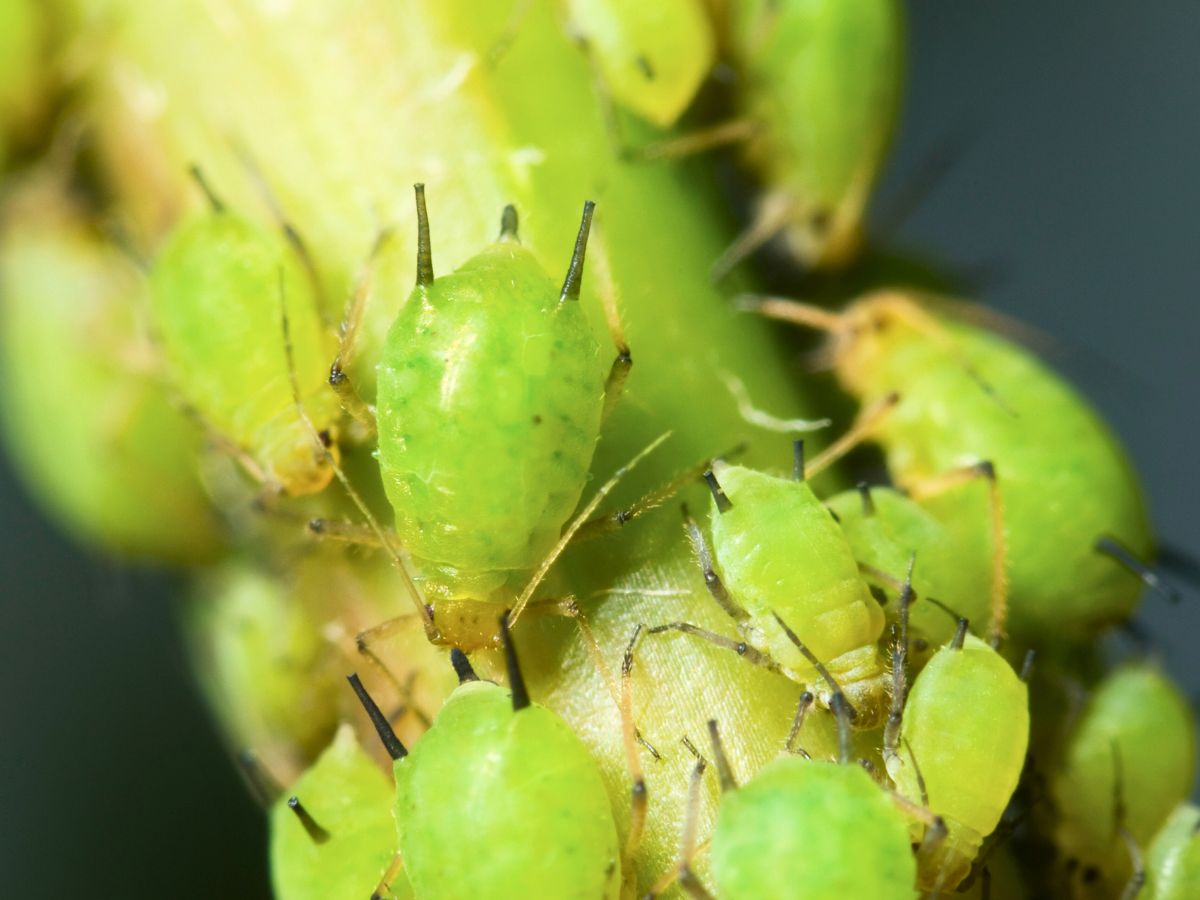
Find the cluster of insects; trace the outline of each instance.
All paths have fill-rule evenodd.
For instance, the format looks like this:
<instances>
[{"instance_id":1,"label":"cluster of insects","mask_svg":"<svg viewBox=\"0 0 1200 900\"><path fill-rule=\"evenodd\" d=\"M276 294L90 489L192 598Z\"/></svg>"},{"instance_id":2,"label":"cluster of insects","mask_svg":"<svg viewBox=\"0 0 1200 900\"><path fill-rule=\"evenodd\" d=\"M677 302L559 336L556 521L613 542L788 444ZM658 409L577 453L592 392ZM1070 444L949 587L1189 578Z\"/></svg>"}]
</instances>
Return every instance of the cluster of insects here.
<instances>
[{"instance_id":1,"label":"cluster of insects","mask_svg":"<svg viewBox=\"0 0 1200 900\"><path fill-rule=\"evenodd\" d=\"M597 466L597 446L615 431L635 358L598 236L606 209L584 198L578 230L526 246L515 204L499 209L496 239L448 271L438 264L438 197L414 185L415 236L380 231L335 328L317 261L319 254L279 211L272 224L234 207L199 167L191 171L205 207L173 227L144 273L97 253L95 236L70 235L88 247L87 260L31 240L59 281L35 285L12 253L0 256L0 276L39 303L5 308L21 405L41 409L58 384L18 377L63 310L41 301L65 283L108 315L112 292L142 295L162 428L193 464L197 434L214 451L201 485L186 471L142 505L199 523L173 555L205 557L219 541L204 496L232 490L253 512L222 524L269 567L229 562L197 604L197 641L251 784L270 810L272 882L281 900L328 898L862 898L1026 896L1012 859L1035 851L1058 897L1200 897L1200 810L1188 805L1196 747L1192 712L1175 687L1147 660L1077 677L1075 662L1102 631L1129 619L1145 586L1161 587L1143 492L1119 442L1076 390L1019 344L972 321L955 302L901 288L875 289L834 310L793 298L728 291L731 314L781 320L828 336L823 356L857 413L824 444L755 431L755 465L728 451L742 435L708 434L711 456L681 461L679 474L629 499L625 476L671 441L670 431L629 450L614 471ZM863 247L863 214L897 114L904 25L898 0L561 1L552 9L592 77L620 165L647 168L730 144L762 190L745 226L711 267L718 282L776 236L801 270L851 267ZM795 699L773 745L747 753L737 703L681 712L673 734L645 711L666 680L717 678L727 662L770 679ZM585 597L570 557L592 541L619 560L641 534L634 520L668 534L660 593L616 574ZM534 3L519 0L480 68L498 70L520 46ZM87 454L101 443L98 414L33 438ZM851 488L831 477L860 444L876 448L884 473ZM724 73L729 115L696 124L690 114L711 79ZM577 699L540 670L565 663L585 670L600 699ZM163 542L151 518L127 523L128 541ZM372 304L394 309L386 335L366 335ZM80 339L77 380L105 380ZM599 297L613 347L608 351L584 299ZM415 273L391 256L415 244Z\"/></svg>"}]
</instances>

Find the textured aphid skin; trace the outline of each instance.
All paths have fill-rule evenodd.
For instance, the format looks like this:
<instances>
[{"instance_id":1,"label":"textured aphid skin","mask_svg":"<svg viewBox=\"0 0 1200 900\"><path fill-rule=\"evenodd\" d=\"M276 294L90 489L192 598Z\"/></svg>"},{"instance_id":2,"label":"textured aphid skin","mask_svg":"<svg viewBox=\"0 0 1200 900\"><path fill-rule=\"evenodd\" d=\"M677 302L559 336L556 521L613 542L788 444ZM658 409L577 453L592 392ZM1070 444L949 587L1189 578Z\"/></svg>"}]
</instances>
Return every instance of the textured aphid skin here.
<instances>
[{"instance_id":1,"label":"textured aphid skin","mask_svg":"<svg viewBox=\"0 0 1200 900\"><path fill-rule=\"evenodd\" d=\"M718 466L716 474L733 507L721 513L714 502L710 518L715 562L727 589L750 616L750 625L774 659L821 696L829 689L771 615L777 613L839 683L858 715L856 725L865 728L878 721L886 705L887 676L881 666L877 644L884 627L885 615L859 573L857 563L840 527L805 482L776 477L740 466Z\"/></svg>"},{"instance_id":2,"label":"textured aphid skin","mask_svg":"<svg viewBox=\"0 0 1200 900\"><path fill-rule=\"evenodd\" d=\"M405 868L417 895L449 900L506 900L513 897L535 897L545 900L616 900L621 888L621 859L611 805L595 763L582 742L558 716L536 703L514 712L509 692L489 682L469 682L456 690L408 757L396 762L396 816Z\"/></svg>"},{"instance_id":3,"label":"textured aphid skin","mask_svg":"<svg viewBox=\"0 0 1200 900\"><path fill-rule=\"evenodd\" d=\"M995 829L1016 787L1024 765L1029 738L1028 689L1004 659L986 643L968 634L961 650L945 645L931 659L914 682L905 704L900 755L888 761L888 771L899 791L914 802L923 802L917 772L923 777L930 810L944 817L949 833L920 863L921 888L951 890L967 875L983 839Z\"/></svg>"},{"instance_id":4,"label":"textured aphid skin","mask_svg":"<svg viewBox=\"0 0 1200 900\"><path fill-rule=\"evenodd\" d=\"M276 900L365 900L378 883L395 854L396 833L392 815L392 789L383 773L360 747L351 728L343 725L334 740L311 767L276 802L271 811L271 877ZM313 840L286 801L289 796L296 796L316 823L330 835L321 844ZM389 898L405 900L413 895L402 875L393 881Z\"/></svg>"},{"instance_id":5,"label":"textured aphid skin","mask_svg":"<svg viewBox=\"0 0 1200 900\"><path fill-rule=\"evenodd\" d=\"M857 251L863 211L893 129L903 77L903 28L901 4L893 0L750 0L733 4L730 39L742 78L743 115L760 126L745 148L747 163L759 173L766 188L759 209L780 205L790 226L783 232L794 253L808 265L840 265Z\"/></svg>"},{"instance_id":6,"label":"textured aphid skin","mask_svg":"<svg viewBox=\"0 0 1200 900\"><path fill-rule=\"evenodd\" d=\"M1116 776L1114 752L1119 755L1123 798L1126 809L1125 825L1138 845L1145 847L1173 809L1186 799L1193 785L1196 744L1194 719L1188 704L1176 687L1151 664L1126 665L1105 678L1089 699L1068 742L1064 757L1049 783L1057 819L1054 835L1063 859L1077 859L1082 867L1096 866L1117 885L1123 884L1128 868L1127 854L1116 833Z\"/></svg>"},{"instance_id":7,"label":"textured aphid skin","mask_svg":"<svg viewBox=\"0 0 1200 900\"><path fill-rule=\"evenodd\" d=\"M748 783L723 797L711 845L711 868L722 900L841 900L870 897L879 900L913 898L916 871L904 817L880 787L860 767L783 756L766 766Z\"/></svg>"},{"instance_id":8,"label":"textured aphid skin","mask_svg":"<svg viewBox=\"0 0 1200 900\"><path fill-rule=\"evenodd\" d=\"M937 518L917 502L891 487L870 488L871 508L867 511L859 491L847 491L829 498L825 504L834 511L855 559L897 579L904 577L910 559L915 554L911 583L918 598L935 597L975 623L987 623L992 561L985 522L968 523ZM954 633L954 620L936 605L917 601L908 608L913 636L921 636L934 646L948 642ZM898 604L891 602L884 608L892 619L897 614Z\"/></svg>"},{"instance_id":9,"label":"textured aphid skin","mask_svg":"<svg viewBox=\"0 0 1200 900\"><path fill-rule=\"evenodd\" d=\"M1200 895L1200 809L1188 803L1176 808L1159 831L1150 846L1146 857L1147 879L1145 897L1149 900L1190 900Z\"/></svg>"},{"instance_id":10,"label":"textured aphid skin","mask_svg":"<svg viewBox=\"0 0 1200 900\"><path fill-rule=\"evenodd\" d=\"M947 342L909 324L913 315L931 317L910 297L889 293L868 296L848 309L835 348L838 380L866 406L896 390L903 399L881 424L875 437L885 450L890 472L902 486L986 459L994 464L1003 499L1010 583L1010 630L1015 636L1037 637L1048 629L1080 636L1128 616L1138 599L1142 583L1092 548L1100 535L1114 536L1143 558L1151 552L1152 541L1140 487L1129 460L1109 429L1075 390L1026 351L986 330L941 318L925 319L945 331ZM923 502L929 509L959 529L974 521L987 528L986 491L955 489ZM995 395L986 394L978 379L985 381Z\"/></svg>"},{"instance_id":11,"label":"textured aphid skin","mask_svg":"<svg viewBox=\"0 0 1200 900\"><path fill-rule=\"evenodd\" d=\"M57 192L34 186L25 195L9 195L0 250L0 412L7 447L34 491L75 535L115 553L189 564L210 560L220 549L217 524L195 471L200 439L192 424L174 406L163 383L155 376L155 359L137 315L145 301L145 282L130 260L88 228Z\"/></svg>"},{"instance_id":12,"label":"textured aphid skin","mask_svg":"<svg viewBox=\"0 0 1200 900\"><path fill-rule=\"evenodd\" d=\"M715 60L715 41L711 26L702 4L696 0L658 0L650 4L637 0L567 0L566 9L571 30L582 37L613 101L660 128L672 125L690 103Z\"/></svg>"},{"instance_id":13,"label":"textured aphid skin","mask_svg":"<svg viewBox=\"0 0 1200 900\"><path fill-rule=\"evenodd\" d=\"M545 557L584 490L599 431L605 386L599 346L578 302L559 300L559 289L528 250L510 239L495 244L427 287L418 285L391 328L378 370L378 444L382 481L393 508L399 540L418 562L427 595L439 599L486 599L514 573L531 570Z\"/></svg>"},{"instance_id":14,"label":"textured aphid skin","mask_svg":"<svg viewBox=\"0 0 1200 900\"><path fill-rule=\"evenodd\" d=\"M172 234L155 263L152 296L155 321L171 374L179 391L211 428L246 451L262 470L266 479L292 495L321 491L333 476L326 459L294 406L282 328L282 315L285 302L300 394L317 429L331 431L339 413L336 398L325 383L333 347L318 314L310 282L282 236L233 213L213 211L184 221Z\"/></svg>"}]
</instances>

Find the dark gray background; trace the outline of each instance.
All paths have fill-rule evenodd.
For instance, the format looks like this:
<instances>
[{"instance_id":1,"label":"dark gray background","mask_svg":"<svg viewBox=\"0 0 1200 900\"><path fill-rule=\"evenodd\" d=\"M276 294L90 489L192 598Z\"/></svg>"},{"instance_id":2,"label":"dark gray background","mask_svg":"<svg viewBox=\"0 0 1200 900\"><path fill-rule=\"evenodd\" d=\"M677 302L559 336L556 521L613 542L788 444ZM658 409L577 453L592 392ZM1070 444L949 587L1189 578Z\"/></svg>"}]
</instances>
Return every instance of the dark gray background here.
<instances>
[{"instance_id":1,"label":"dark gray background","mask_svg":"<svg viewBox=\"0 0 1200 900\"><path fill-rule=\"evenodd\" d=\"M985 288L981 299L1062 339L1060 359L1122 434L1143 473L1160 533L1170 542L1199 554L1196 391L1200 384L1194 346L1200 337L1200 103L1200 2L1178 0L1139 3L1089 0L1011 0L980 3L914 0L911 9L911 79L903 126L883 194L904 183L936 144L947 138L972 137L964 155L896 234L896 241L966 265L984 264L1003 276ZM6 469L0 472L0 567L4 581L0 631L0 896L29 898L81 893L104 898L265 896L263 825L241 790L190 685L173 624L166 580L130 574L72 548L37 515ZM1192 695L1200 689L1196 639L1200 625L1200 596L1191 588L1186 603L1173 608L1151 597L1141 616L1166 654L1168 667Z\"/></svg>"}]
</instances>

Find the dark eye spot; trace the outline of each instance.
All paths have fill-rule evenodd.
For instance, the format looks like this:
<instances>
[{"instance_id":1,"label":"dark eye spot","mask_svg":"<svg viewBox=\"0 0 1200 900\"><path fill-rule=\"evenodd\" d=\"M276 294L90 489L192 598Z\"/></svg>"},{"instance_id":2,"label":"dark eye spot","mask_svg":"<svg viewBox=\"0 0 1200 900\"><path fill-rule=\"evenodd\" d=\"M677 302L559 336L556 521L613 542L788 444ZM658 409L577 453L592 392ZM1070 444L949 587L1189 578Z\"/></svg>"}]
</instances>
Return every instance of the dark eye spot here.
<instances>
[{"instance_id":1,"label":"dark eye spot","mask_svg":"<svg viewBox=\"0 0 1200 900\"><path fill-rule=\"evenodd\" d=\"M531 418L534 425L540 425L543 421L541 415L535 415Z\"/></svg>"},{"instance_id":2,"label":"dark eye spot","mask_svg":"<svg viewBox=\"0 0 1200 900\"><path fill-rule=\"evenodd\" d=\"M322 445L326 448L332 447L332 438L329 430L322 430L317 433Z\"/></svg>"},{"instance_id":3,"label":"dark eye spot","mask_svg":"<svg viewBox=\"0 0 1200 900\"><path fill-rule=\"evenodd\" d=\"M1082 870L1082 879L1085 884L1092 884L1098 881L1101 875L1100 870L1094 865L1089 865Z\"/></svg>"},{"instance_id":4,"label":"dark eye spot","mask_svg":"<svg viewBox=\"0 0 1200 900\"><path fill-rule=\"evenodd\" d=\"M876 585L870 585L869 588L870 593L881 607L886 607L888 600L887 596L883 590Z\"/></svg>"}]
</instances>

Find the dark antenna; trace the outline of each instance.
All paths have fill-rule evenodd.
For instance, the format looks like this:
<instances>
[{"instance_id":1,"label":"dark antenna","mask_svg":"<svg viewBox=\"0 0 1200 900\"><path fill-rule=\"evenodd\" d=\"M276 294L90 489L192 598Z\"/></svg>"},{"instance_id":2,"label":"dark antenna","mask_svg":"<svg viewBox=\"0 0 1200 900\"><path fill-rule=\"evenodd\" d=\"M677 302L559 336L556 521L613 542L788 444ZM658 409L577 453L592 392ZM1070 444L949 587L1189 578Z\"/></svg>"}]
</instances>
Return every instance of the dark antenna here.
<instances>
[{"instance_id":1,"label":"dark antenna","mask_svg":"<svg viewBox=\"0 0 1200 900\"><path fill-rule=\"evenodd\" d=\"M560 302L579 299L584 267L585 256L595 203L589 200L584 203L582 218L568 270L560 294Z\"/></svg>"},{"instance_id":2,"label":"dark antenna","mask_svg":"<svg viewBox=\"0 0 1200 900\"><path fill-rule=\"evenodd\" d=\"M814 701L814 695L806 689L800 696L792 725L785 742L785 748L786 752L807 756L806 752L801 748L796 747L795 743L803 726L807 713Z\"/></svg>"},{"instance_id":3,"label":"dark antenna","mask_svg":"<svg viewBox=\"0 0 1200 900\"><path fill-rule=\"evenodd\" d=\"M504 649L507 672L511 690L513 712L518 712L532 704L528 692L519 664L509 630L509 612L505 611L500 620L501 634Z\"/></svg>"},{"instance_id":4,"label":"dark antenna","mask_svg":"<svg viewBox=\"0 0 1200 900\"><path fill-rule=\"evenodd\" d=\"M350 684L376 730L382 743L392 759L397 760L401 759L408 755L408 751L396 735L389 721L362 684L356 672L347 677Z\"/></svg>"},{"instance_id":5,"label":"dark antenna","mask_svg":"<svg viewBox=\"0 0 1200 900\"><path fill-rule=\"evenodd\" d=\"M797 439L793 441L793 480L801 482L805 480L805 448L803 439Z\"/></svg>"},{"instance_id":6,"label":"dark antenna","mask_svg":"<svg viewBox=\"0 0 1200 900\"><path fill-rule=\"evenodd\" d=\"M933 597L927 597L926 600L944 611L956 620L956 629L954 637L950 644L951 649L960 650L964 647L965 638L969 625L969 619L961 615L952 608L943 602Z\"/></svg>"},{"instance_id":7,"label":"dark antenna","mask_svg":"<svg viewBox=\"0 0 1200 900\"><path fill-rule=\"evenodd\" d=\"M857 483L856 488L861 498L863 516L868 517L873 516L876 512L875 504L871 494L870 485L865 481L861 481Z\"/></svg>"},{"instance_id":8,"label":"dark antenna","mask_svg":"<svg viewBox=\"0 0 1200 900\"><path fill-rule=\"evenodd\" d=\"M707 485L717 505L718 512L723 514L732 508L732 504L728 497L719 483L712 469L708 469L703 474L703 478Z\"/></svg>"},{"instance_id":9,"label":"dark antenna","mask_svg":"<svg viewBox=\"0 0 1200 900\"><path fill-rule=\"evenodd\" d=\"M1025 654L1019 675L1021 682L1029 683L1034 667L1036 659L1036 648L1030 648Z\"/></svg>"},{"instance_id":10,"label":"dark antenna","mask_svg":"<svg viewBox=\"0 0 1200 900\"><path fill-rule=\"evenodd\" d=\"M205 196L214 213L220 213L224 212L226 208L224 203L212 188L202 170L198 164L193 164L189 166L189 175L195 182Z\"/></svg>"},{"instance_id":11,"label":"dark antenna","mask_svg":"<svg viewBox=\"0 0 1200 900\"><path fill-rule=\"evenodd\" d=\"M478 677L465 653L460 649L456 647L451 650L450 657L451 663L458 678L460 686L468 682L479 681Z\"/></svg>"},{"instance_id":12,"label":"dark antenna","mask_svg":"<svg viewBox=\"0 0 1200 900\"><path fill-rule=\"evenodd\" d=\"M283 787L262 764L255 753L249 749L245 749L237 754L237 762L252 793L262 808L269 809L283 794Z\"/></svg>"},{"instance_id":13,"label":"dark antenna","mask_svg":"<svg viewBox=\"0 0 1200 900\"><path fill-rule=\"evenodd\" d=\"M1128 547L1110 535L1103 535L1096 540L1094 547L1096 551L1111 558L1138 578L1149 588L1173 604L1180 602L1180 594L1163 580L1161 576L1146 563L1138 558Z\"/></svg>"},{"instance_id":14,"label":"dark antenna","mask_svg":"<svg viewBox=\"0 0 1200 900\"><path fill-rule=\"evenodd\" d=\"M425 185L417 182L414 187L418 225L417 258L417 267L416 282L417 286L429 286L434 282L429 223L425 198Z\"/></svg>"},{"instance_id":15,"label":"dark antenna","mask_svg":"<svg viewBox=\"0 0 1200 900\"><path fill-rule=\"evenodd\" d=\"M736 790L738 786L733 776L731 768L720 738L717 720L711 719L707 724L715 762L717 769L722 792Z\"/></svg>"},{"instance_id":16,"label":"dark antenna","mask_svg":"<svg viewBox=\"0 0 1200 900\"><path fill-rule=\"evenodd\" d=\"M507 204L503 209L501 219L501 226L498 241L511 241L519 243L518 226L518 215L515 206L511 204Z\"/></svg>"},{"instance_id":17,"label":"dark antenna","mask_svg":"<svg viewBox=\"0 0 1200 900\"><path fill-rule=\"evenodd\" d=\"M294 812L310 838L316 845L327 843L331 836L329 832L318 824L296 796L291 796L287 802L288 807Z\"/></svg>"}]
</instances>

